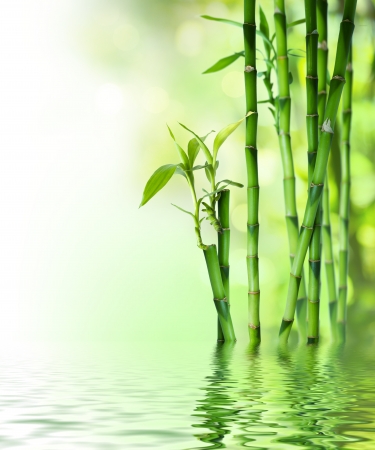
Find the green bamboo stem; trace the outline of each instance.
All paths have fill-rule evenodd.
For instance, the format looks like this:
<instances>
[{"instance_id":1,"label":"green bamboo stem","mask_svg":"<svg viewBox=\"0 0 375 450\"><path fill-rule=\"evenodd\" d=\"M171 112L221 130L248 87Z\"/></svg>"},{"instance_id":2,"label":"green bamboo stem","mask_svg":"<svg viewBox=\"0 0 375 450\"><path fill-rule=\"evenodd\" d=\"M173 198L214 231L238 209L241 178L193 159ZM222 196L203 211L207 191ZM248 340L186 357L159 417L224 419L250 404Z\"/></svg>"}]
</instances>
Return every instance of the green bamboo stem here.
<instances>
[{"instance_id":1,"label":"green bamboo stem","mask_svg":"<svg viewBox=\"0 0 375 450\"><path fill-rule=\"evenodd\" d=\"M317 15L316 13L317 5L317 0L305 0L306 32L306 81L307 109L306 122L308 146L308 183L311 183L317 155L318 143L318 47ZM321 208L319 208L319 212L314 223L314 228L309 249L309 276L308 299L308 343L317 343L319 336L319 318L320 284L321 248Z\"/></svg>"},{"instance_id":2,"label":"green bamboo stem","mask_svg":"<svg viewBox=\"0 0 375 450\"><path fill-rule=\"evenodd\" d=\"M346 321L348 267L349 233L349 216L350 194L350 186L351 182L350 173L350 140L352 113L352 88L353 82L352 59L352 51L350 51L349 59L346 69L346 84L343 94L343 103L342 142L340 151L341 161L341 177L339 213L340 217L339 240L339 292L337 313L338 337L339 341L345 341Z\"/></svg>"},{"instance_id":3,"label":"green bamboo stem","mask_svg":"<svg viewBox=\"0 0 375 450\"><path fill-rule=\"evenodd\" d=\"M230 268L229 261L230 239L230 216L229 212L230 202L230 192L227 188L220 192L220 197L218 201L218 218L222 227L222 233L218 233L218 254L221 276L229 307L230 304L230 291L229 272ZM221 327L219 318L218 320L218 341L224 341L224 336Z\"/></svg>"},{"instance_id":4,"label":"green bamboo stem","mask_svg":"<svg viewBox=\"0 0 375 450\"><path fill-rule=\"evenodd\" d=\"M243 26L245 57L245 68L244 73L246 97L246 112L254 112L246 118L246 135L245 148L247 175L247 200L248 206L247 229L247 262L248 284L248 321L249 339L252 344L257 344L261 341L259 310L260 299L258 253L259 227L258 217L259 201L258 167L257 162L257 125L258 121L257 102L257 81L256 58L256 45L255 0L244 0L244 22Z\"/></svg>"},{"instance_id":5,"label":"green bamboo stem","mask_svg":"<svg viewBox=\"0 0 375 450\"><path fill-rule=\"evenodd\" d=\"M290 124L291 102L289 84L289 63L287 49L287 30L284 0L275 0L274 4L275 8L274 16L276 33L277 55L277 73L279 93L279 106L278 110L279 114L279 144L282 160L284 179L284 195L287 231L288 235L291 267L293 263L297 246L299 232L298 227L298 218L296 204L295 177L290 135ZM306 331L306 290L304 276L298 293L297 314L300 336L305 339ZM294 314L291 320L294 321Z\"/></svg>"},{"instance_id":6,"label":"green bamboo stem","mask_svg":"<svg viewBox=\"0 0 375 450\"><path fill-rule=\"evenodd\" d=\"M328 292L329 310L332 336L334 337L336 333L337 299L335 273L330 216L329 186L328 181L328 176L326 175L322 198L323 210L322 235L324 256L324 260L326 275ZM326 89L328 54L328 5L327 0L317 0L317 21L319 37L318 52L318 94L319 98L318 102L319 124L320 129L323 124L327 93Z\"/></svg>"},{"instance_id":7,"label":"green bamboo stem","mask_svg":"<svg viewBox=\"0 0 375 450\"><path fill-rule=\"evenodd\" d=\"M221 275L219 262L216 245L210 245L204 250L203 250L209 275L212 290L214 298L214 303L216 308L225 342L232 342L236 340L228 303L222 280Z\"/></svg>"},{"instance_id":8,"label":"green bamboo stem","mask_svg":"<svg viewBox=\"0 0 375 450\"><path fill-rule=\"evenodd\" d=\"M345 81L345 73L354 27L354 21L356 5L356 0L345 0L343 19L340 25L340 30L339 34L335 64L333 75L330 85L330 89L323 123L319 141L318 152L314 171L311 183L302 226L290 278L286 305L284 314L281 325L279 336L281 342L286 343L288 339L293 322L296 306L299 287L302 275L304 262L311 238L315 219L321 199L327 167L328 160L338 108Z\"/></svg>"}]
</instances>

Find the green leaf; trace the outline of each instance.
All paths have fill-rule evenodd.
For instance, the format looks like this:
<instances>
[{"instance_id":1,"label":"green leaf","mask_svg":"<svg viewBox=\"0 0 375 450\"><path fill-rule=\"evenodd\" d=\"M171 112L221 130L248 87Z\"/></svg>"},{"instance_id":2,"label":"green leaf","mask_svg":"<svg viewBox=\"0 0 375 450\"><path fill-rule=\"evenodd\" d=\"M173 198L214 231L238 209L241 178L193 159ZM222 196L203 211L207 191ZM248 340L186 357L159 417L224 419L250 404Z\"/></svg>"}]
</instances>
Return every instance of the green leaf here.
<instances>
[{"instance_id":1,"label":"green leaf","mask_svg":"<svg viewBox=\"0 0 375 450\"><path fill-rule=\"evenodd\" d=\"M205 199L204 198L212 196L220 192L226 188L226 186L223 186L209 193L205 190L203 191L208 193L205 194L207 195L205 195L199 200Z\"/></svg>"},{"instance_id":2,"label":"green leaf","mask_svg":"<svg viewBox=\"0 0 375 450\"><path fill-rule=\"evenodd\" d=\"M226 19L213 17L214 16L205 15L201 15L201 17L207 20L217 21L220 22L235 26L243 28L243 24L242 23Z\"/></svg>"},{"instance_id":3,"label":"green leaf","mask_svg":"<svg viewBox=\"0 0 375 450\"><path fill-rule=\"evenodd\" d=\"M194 132L181 123L179 123L182 127L194 135L197 140L198 141L201 148L204 153L207 160L210 164L213 162L212 156L208 148L204 143L202 139Z\"/></svg>"},{"instance_id":4,"label":"green leaf","mask_svg":"<svg viewBox=\"0 0 375 450\"><path fill-rule=\"evenodd\" d=\"M225 141L237 128L243 121L245 118L252 114L253 114L253 112L249 112L245 117L236 122L229 125L224 128L216 135L213 146L213 158L216 162L216 158L219 150L221 146Z\"/></svg>"},{"instance_id":5,"label":"green leaf","mask_svg":"<svg viewBox=\"0 0 375 450\"><path fill-rule=\"evenodd\" d=\"M204 165L199 165L195 166L190 170L194 171L202 169L205 169L207 167L207 163Z\"/></svg>"},{"instance_id":6,"label":"green leaf","mask_svg":"<svg viewBox=\"0 0 375 450\"><path fill-rule=\"evenodd\" d=\"M274 51L274 53L276 53L275 48L274 50L273 45L272 43L266 35L260 30L256 30L256 34L258 34L261 38L262 36L263 41L267 43Z\"/></svg>"},{"instance_id":7,"label":"green leaf","mask_svg":"<svg viewBox=\"0 0 375 450\"><path fill-rule=\"evenodd\" d=\"M263 34L269 39L269 27L267 19L265 14L261 6L259 6L260 24L260 29Z\"/></svg>"},{"instance_id":8,"label":"green leaf","mask_svg":"<svg viewBox=\"0 0 375 450\"><path fill-rule=\"evenodd\" d=\"M288 24L287 23L287 28L291 28L297 25L302 24L306 22L306 19L304 18L302 19L300 19L292 22Z\"/></svg>"},{"instance_id":9,"label":"green leaf","mask_svg":"<svg viewBox=\"0 0 375 450\"><path fill-rule=\"evenodd\" d=\"M205 166L205 170L206 176L209 182L211 183L215 175L214 170L212 164L208 164L206 165Z\"/></svg>"},{"instance_id":10,"label":"green leaf","mask_svg":"<svg viewBox=\"0 0 375 450\"><path fill-rule=\"evenodd\" d=\"M330 85L330 74L328 68L327 71L327 76L326 74L327 78L326 83L329 87Z\"/></svg>"},{"instance_id":11,"label":"green leaf","mask_svg":"<svg viewBox=\"0 0 375 450\"><path fill-rule=\"evenodd\" d=\"M177 152L179 155L181 162L188 168L190 168L190 164L188 156L187 157L186 153L180 146L177 142L171 130L167 123L167 127L172 138L174 140Z\"/></svg>"},{"instance_id":12,"label":"green leaf","mask_svg":"<svg viewBox=\"0 0 375 450\"><path fill-rule=\"evenodd\" d=\"M175 173L177 165L172 164L168 164L160 167L154 172L146 184L143 194L142 200L140 206L140 207L144 205L164 187Z\"/></svg>"},{"instance_id":13,"label":"green leaf","mask_svg":"<svg viewBox=\"0 0 375 450\"><path fill-rule=\"evenodd\" d=\"M292 72L289 72L288 75L288 80L290 86L293 82L293 76Z\"/></svg>"},{"instance_id":14,"label":"green leaf","mask_svg":"<svg viewBox=\"0 0 375 450\"><path fill-rule=\"evenodd\" d=\"M226 184L226 186L230 185L235 186L241 188L245 187L244 186L243 184L229 180L225 179L226 180L223 180L217 183L216 187L217 187L222 183Z\"/></svg>"},{"instance_id":15,"label":"green leaf","mask_svg":"<svg viewBox=\"0 0 375 450\"><path fill-rule=\"evenodd\" d=\"M194 138L189 141L188 146L188 155L190 163L190 166L193 167L196 158L199 153L200 147L198 140ZM211 130L206 136L200 138L204 143L205 139L215 130ZM195 168L191 169L194 170L194 169Z\"/></svg>"},{"instance_id":16,"label":"green leaf","mask_svg":"<svg viewBox=\"0 0 375 450\"><path fill-rule=\"evenodd\" d=\"M257 101L258 104L270 103L270 100L260 100L262 101Z\"/></svg>"},{"instance_id":17,"label":"green leaf","mask_svg":"<svg viewBox=\"0 0 375 450\"><path fill-rule=\"evenodd\" d=\"M223 58L218 61L212 66L205 71L204 70L203 74L212 73L222 70L227 67L238 59L240 56L244 56L244 51L242 51L229 56Z\"/></svg>"},{"instance_id":18,"label":"green leaf","mask_svg":"<svg viewBox=\"0 0 375 450\"><path fill-rule=\"evenodd\" d=\"M187 178L186 174L183 168L179 165L177 165L176 169L175 174L181 175L186 178Z\"/></svg>"},{"instance_id":19,"label":"green leaf","mask_svg":"<svg viewBox=\"0 0 375 450\"><path fill-rule=\"evenodd\" d=\"M195 218L194 214L176 205L172 203L172 205L181 211L187 214L188 214L193 217L194 221L195 219Z\"/></svg>"}]
</instances>

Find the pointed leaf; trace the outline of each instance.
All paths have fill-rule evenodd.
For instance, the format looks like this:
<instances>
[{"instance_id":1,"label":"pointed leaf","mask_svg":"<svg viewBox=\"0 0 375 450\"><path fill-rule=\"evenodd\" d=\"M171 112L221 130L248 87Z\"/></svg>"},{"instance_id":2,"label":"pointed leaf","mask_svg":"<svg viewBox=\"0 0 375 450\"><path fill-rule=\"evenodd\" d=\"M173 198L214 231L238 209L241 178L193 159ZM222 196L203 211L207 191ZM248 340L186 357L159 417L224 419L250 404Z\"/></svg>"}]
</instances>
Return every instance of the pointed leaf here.
<instances>
[{"instance_id":1,"label":"pointed leaf","mask_svg":"<svg viewBox=\"0 0 375 450\"><path fill-rule=\"evenodd\" d=\"M209 193L205 190L203 188L204 192L207 192L206 195L203 196L202 199L208 197L212 196L220 192L226 188L226 186L223 186Z\"/></svg>"},{"instance_id":2,"label":"pointed leaf","mask_svg":"<svg viewBox=\"0 0 375 450\"><path fill-rule=\"evenodd\" d=\"M276 53L272 43L266 35L260 30L256 30L256 34L258 34L261 38L262 36L263 41L267 43L274 51L274 53Z\"/></svg>"},{"instance_id":3,"label":"pointed leaf","mask_svg":"<svg viewBox=\"0 0 375 450\"><path fill-rule=\"evenodd\" d=\"M167 124L167 127L172 138L174 140L177 152L179 155L181 161L188 169L190 166L189 159L185 152L180 146L177 142L171 130Z\"/></svg>"},{"instance_id":4,"label":"pointed leaf","mask_svg":"<svg viewBox=\"0 0 375 450\"><path fill-rule=\"evenodd\" d=\"M195 217L194 214L176 205L172 203L172 205L181 211L187 214L188 214L194 218L195 221Z\"/></svg>"},{"instance_id":5,"label":"pointed leaf","mask_svg":"<svg viewBox=\"0 0 375 450\"><path fill-rule=\"evenodd\" d=\"M175 174L181 175L186 178L187 178L186 175L186 174L183 168L182 168L179 164L176 168Z\"/></svg>"},{"instance_id":6,"label":"pointed leaf","mask_svg":"<svg viewBox=\"0 0 375 450\"><path fill-rule=\"evenodd\" d=\"M235 186L241 188L245 187L244 186L243 184L229 180L225 179L226 180L223 180L217 183L216 187L217 187L222 183L226 184L226 186L230 185Z\"/></svg>"},{"instance_id":7,"label":"pointed leaf","mask_svg":"<svg viewBox=\"0 0 375 450\"><path fill-rule=\"evenodd\" d=\"M249 112L245 117L236 122L229 125L224 128L216 135L213 146L213 158L215 161L219 150L221 146L225 141L237 128L243 121L245 118L252 114L253 114L253 112Z\"/></svg>"},{"instance_id":8,"label":"pointed leaf","mask_svg":"<svg viewBox=\"0 0 375 450\"><path fill-rule=\"evenodd\" d=\"M199 141L195 138L194 138L189 141L188 146L188 155L190 163L190 166L193 167L196 158L199 152L200 148ZM200 138L202 142L206 141L204 140L215 130L211 130L206 136ZM195 168L191 169L194 170L194 169Z\"/></svg>"},{"instance_id":9,"label":"pointed leaf","mask_svg":"<svg viewBox=\"0 0 375 450\"><path fill-rule=\"evenodd\" d=\"M206 176L209 182L211 183L215 175L212 164L208 164L205 166L205 170Z\"/></svg>"},{"instance_id":10,"label":"pointed leaf","mask_svg":"<svg viewBox=\"0 0 375 450\"><path fill-rule=\"evenodd\" d=\"M288 24L287 23L287 28L290 28L300 24L302 24L306 22L306 19L304 18L302 19L300 19L292 22Z\"/></svg>"},{"instance_id":11,"label":"pointed leaf","mask_svg":"<svg viewBox=\"0 0 375 450\"><path fill-rule=\"evenodd\" d=\"M269 27L267 19L265 14L261 6L259 6L260 24L260 29L263 34L269 39Z\"/></svg>"},{"instance_id":12,"label":"pointed leaf","mask_svg":"<svg viewBox=\"0 0 375 450\"><path fill-rule=\"evenodd\" d=\"M203 74L212 73L222 70L227 67L234 62L241 56L244 56L244 52L239 52L232 55L223 58L218 61L212 66L203 72Z\"/></svg>"},{"instance_id":13,"label":"pointed leaf","mask_svg":"<svg viewBox=\"0 0 375 450\"><path fill-rule=\"evenodd\" d=\"M289 72L288 75L288 80L290 86L293 82L293 76L292 72Z\"/></svg>"},{"instance_id":14,"label":"pointed leaf","mask_svg":"<svg viewBox=\"0 0 375 450\"><path fill-rule=\"evenodd\" d=\"M206 158L209 163L212 163L212 156L208 148L204 143L200 137L194 132L181 123L179 123L182 127L194 135L197 140L198 141L201 148L204 153Z\"/></svg>"},{"instance_id":15,"label":"pointed leaf","mask_svg":"<svg viewBox=\"0 0 375 450\"><path fill-rule=\"evenodd\" d=\"M167 164L160 167L154 172L146 184L143 194L142 200L140 206L140 207L144 205L158 192L165 186L174 174L178 165L171 164Z\"/></svg>"},{"instance_id":16,"label":"pointed leaf","mask_svg":"<svg viewBox=\"0 0 375 450\"><path fill-rule=\"evenodd\" d=\"M207 20L217 21L220 22L235 26L243 28L243 24L242 23L226 19L213 17L214 16L205 15L201 15L201 17Z\"/></svg>"},{"instance_id":17,"label":"pointed leaf","mask_svg":"<svg viewBox=\"0 0 375 450\"><path fill-rule=\"evenodd\" d=\"M202 169L205 169L207 167L207 163L204 165L199 165L195 166L190 170L194 171Z\"/></svg>"}]
</instances>

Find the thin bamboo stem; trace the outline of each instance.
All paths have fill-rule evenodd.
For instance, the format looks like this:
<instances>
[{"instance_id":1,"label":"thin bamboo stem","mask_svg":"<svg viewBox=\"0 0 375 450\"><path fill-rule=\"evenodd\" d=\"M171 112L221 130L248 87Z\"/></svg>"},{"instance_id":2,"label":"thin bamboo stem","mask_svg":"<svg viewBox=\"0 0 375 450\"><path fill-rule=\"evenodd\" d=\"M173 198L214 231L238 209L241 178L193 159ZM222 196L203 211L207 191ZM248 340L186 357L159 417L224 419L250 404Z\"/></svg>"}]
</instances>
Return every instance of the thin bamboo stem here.
<instances>
[{"instance_id":1,"label":"thin bamboo stem","mask_svg":"<svg viewBox=\"0 0 375 450\"><path fill-rule=\"evenodd\" d=\"M230 192L227 188L220 192L220 197L218 201L218 218L222 227L222 233L218 233L218 254L221 276L228 303L230 307L230 287L229 274L230 266L229 261L230 239L230 216L229 212L230 202ZM218 319L218 341L224 341L224 336L221 327L219 317Z\"/></svg>"},{"instance_id":2,"label":"thin bamboo stem","mask_svg":"<svg viewBox=\"0 0 375 450\"><path fill-rule=\"evenodd\" d=\"M299 236L298 243L290 278L286 305L284 314L281 325L279 336L281 342L286 343L288 339L292 325L294 317L298 295L298 291L302 275L304 262L311 239L313 227L321 198L325 179L328 160L339 104L345 81L345 71L348 59L352 36L354 31L354 21L356 6L356 0L345 0L343 19L340 26L335 65L322 128L320 137L317 157L315 167L310 186L301 232Z\"/></svg>"},{"instance_id":3,"label":"thin bamboo stem","mask_svg":"<svg viewBox=\"0 0 375 450\"><path fill-rule=\"evenodd\" d=\"M311 184L314 169L317 155L318 143L318 122L319 118L318 113L318 45L317 16L316 12L317 0L305 0L306 32L306 81L307 109L306 122L308 146L308 183ZM308 343L314 343L318 341L319 335L319 316L320 294L320 277L321 255L321 207L315 220L313 233L309 249L309 276L308 299Z\"/></svg>"},{"instance_id":4,"label":"thin bamboo stem","mask_svg":"<svg viewBox=\"0 0 375 450\"><path fill-rule=\"evenodd\" d=\"M336 333L337 299L335 273L332 239L330 216L329 185L328 175L326 175L322 198L323 210L322 235L324 258L328 292L329 309L332 338ZM323 122L327 96L326 89L328 54L328 4L327 0L317 0L317 21L319 37L318 52L318 96L319 128L321 129Z\"/></svg>"},{"instance_id":5,"label":"thin bamboo stem","mask_svg":"<svg viewBox=\"0 0 375 450\"><path fill-rule=\"evenodd\" d=\"M299 233L298 226L298 219L296 203L295 177L290 135L290 124L291 102L289 84L289 62L287 50L287 32L285 8L284 0L275 0L274 5L275 6L274 17L276 34L277 54L277 73L279 93L278 106L279 120L278 119L279 128L279 144L282 160L284 179L284 197L286 216L286 221L289 244L290 258L290 263L292 267L296 251ZM300 335L304 340L306 333L306 290L304 276L301 274L303 280L299 287L297 306L297 315Z\"/></svg>"},{"instance_id":6,"label":"thin bamboo stem","mask_svg":"<svg viewBox=\"0 0 375 450\"><path fill-rule=\"evenodd\" d=\"M225 342L232 342L236 340L228 303L222 280L221 275L219 262L216 245L210 245L204 250L203 250L209 275L212 290L214 298L214 302L219 319Z\"/></svg>"},{"instance_id":7,"label":"thin bamboo stem","mask_svg":"<svg viewBox=\"0 0 375 450\"><path fill-rule=\"evenodd\" d=\"M247 202L248 206L247 227L247 263L248 285L248 321L249 339L252 344L257 344L261 341L259 307L260 301L259 278L258 249L259 233L259 223L258 219L259 199L258 167L257 158L257 125L258 121L257 102L257 80L256 57L256 33L255 12L256 0L244 0L244 22L243 26L245 57L245 68L244 73L246 97L246 112L254 112L246 118L246 137L245 148L247 175Z\"/></svg>"},{"instance_id":8,"label":"thin bamboo stem","mask_svg":"<svg viewBox=\"0 0 375 450\"><path fill-rule=\"evenodd\" d=\"M352 90L353 82L352 59L352 51L350 51L349 59L346 69L346 84L343 94L343 109L342 113L343 117L342 136L343 140L341 146L340 152L341 160L341 177L339 213L340 217L339 240L340 251L339 252L339 292L337 313L338 337L339 341L345 341L346 329L348 277L349 228L350 185L351 184L350 169L350 141L352 114Z\"/></svg>"}]
</instances>

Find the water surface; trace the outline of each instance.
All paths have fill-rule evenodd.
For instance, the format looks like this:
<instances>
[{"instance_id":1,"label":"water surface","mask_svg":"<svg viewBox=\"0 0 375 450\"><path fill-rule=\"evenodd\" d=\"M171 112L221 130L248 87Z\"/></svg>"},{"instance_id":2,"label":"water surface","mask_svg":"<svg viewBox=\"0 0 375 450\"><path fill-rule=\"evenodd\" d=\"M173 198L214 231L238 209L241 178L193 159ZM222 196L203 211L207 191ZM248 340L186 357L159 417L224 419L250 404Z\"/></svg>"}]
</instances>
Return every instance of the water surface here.
<instances>
[{"instance_id":1,"label":"water surface","mask_svg":"<svg viewBox=\"0 0 375 450\"><path fill-rule=\"evenodd\" d=\"M347 348L328 345L313 347L302 346L283 351L265 344L257 351L239 343L232 345L217 345L210 343L176 342L172 344L161 343L94 346L28 346L2 352L0 371L0 448L29 450L130 449L154 448L159 449L214 449L218 448L287 449L375 449L375 357L372 349Z\"/></svg>"}]
</instances>

